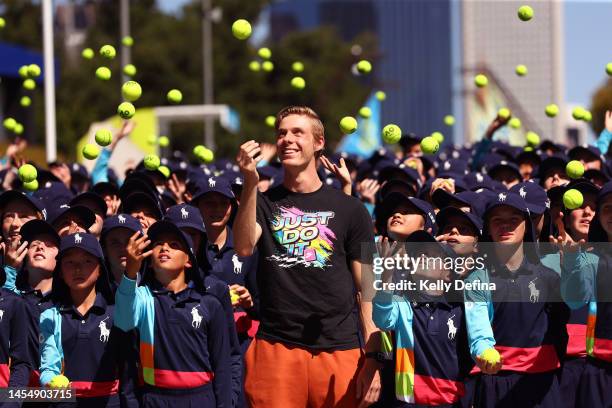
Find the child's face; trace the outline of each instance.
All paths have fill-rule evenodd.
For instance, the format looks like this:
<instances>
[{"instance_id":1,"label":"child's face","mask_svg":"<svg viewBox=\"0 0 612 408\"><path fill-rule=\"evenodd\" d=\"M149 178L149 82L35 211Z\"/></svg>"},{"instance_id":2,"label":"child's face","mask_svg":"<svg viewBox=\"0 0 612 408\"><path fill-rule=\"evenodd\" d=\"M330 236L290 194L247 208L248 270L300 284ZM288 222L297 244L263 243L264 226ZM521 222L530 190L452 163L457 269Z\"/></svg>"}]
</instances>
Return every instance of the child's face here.
<instances>
[{"instance_id":1,"label":"child's face","mask_svg":"<svg viewBox=\"0 0 612 408\"><path fill-rule=\"evenodd\" d=\"M104 245L105 259L107 259L111 267L115 280L120 280L121 276L125 270L127 258L127 251L126 249L130 238L133 234L132 231L126 228L115 228L105 235L104 240Z\"/></svg>"},{"instance_id":2,"label":"child's face","mask_svg":"<svg viewBox=\"0 0 612 408\"><path fill-rule=\"evenodd\" d=\"M3 211L2 218L2 235L5 240L11 242L11 243L21 241L20 229L22 225L31 220L39 218L36 210L30 205L19 200L13 200L6 205Z\"/></svg>"},{"instance_id":3,"label":"child's face","mask_svg":"<svg viewBox=\"0 0 612 408\"><path fill-rule=\"evenodd\" d=\"M544 179L543 184L543 188L546 190L552 189L551 188L565 184L569 182L569 180L566 175L565 169L560 167L561 168L553 168L546 172L543 178Z\"/></svg>"},{"instance_id":4,"label":"child's face","mask_svg":"<svg viewBox=\"0 0 612 408\"><path fill-rule=\"evenodd\" d=\"M27 256L27 264L29 268L34 268L52 273L56 265L56 257L58 253L58 248L53 238L46 234L35 237L29 244Z\"/></svg>"},{"instance_id":5,"label":"child's face","mask_svg":"<svg viewBox=\"0 0 612 408\"><path fill-rule=\"evenodd\" d=\"M523 241L526 230L526 223L522 212L512 207L503 205L494 208L488 216L489 231L493 242L498 242L508 244L517 244Z\"/></svg>"},{"instance_id":6,"label":"child's face","mask_svg":"<svg viewBox=\"0 0 612 408\"><path fill-rule=\"evenodd\" d=\"M187 250L181 240L173 234L165 233L159 236L152 244L152 266L156 274L162 273L166 278L171 277L172 279L187 268L192 267ZM164 282L167 279L157 279Z\"/></svg>"},{"instance_id":7,"label":"child's face","mask_svg":"<svg viewBox=\"0 0 612 408\"><path fill-rule=\"evenodd\" d=\"M403 240L412 233L419 230L423 230L425 226L425 220L423 215L415 208L411 205L406 203L402 203L395 208L387 221L387 229L389 236L396 240Z\"/></svg>"},{"instance_id":8,"label":"child's face","mask_svg":"<svg viewBox=\"0 0 612 408\"><path fill-rule=\"evenodd\" d=\"M609 242L612 242L612 194L608 194L603 201L600 206L600 222L605 232L607 233Z\"/></svg>"},{"instance_id":9,"label":"child's face","mask_svg":"<svg viewBox=\"0 0 612 408\"><path fill-rule=\"evenodd\" d=\"M446 224L438 236L437 239L442 242L446 242L453 250L458 255L468 255L474 253L476 250L476 244L478 240L477 236L477 232L475 228L468 220L463 217L454 215L449 217Z\"/></svg>"},{"instance_id":10,"label":"child's face","mask_svg":"<svg viewBox=\"0 0 612 408\"><path fill-rule=\"evenodd\" d=\"M587 238L590 224L595 214L596 206L596 195L591 193L586 193L582 195L584 196L583 205L579 208L574 210L569 213L566 225L572 237L577 240Z\"/></svg>"},{"instance_id":11,"label":"child's face","mask_svg":"<svg viewBox=\"0 0 612 408\"><path fill-rule=\"evenodd\" d=\"M224 227L229 221L232 209L230 200L221 194L215 192L211 192L203 195L198 201L198 206L206 226L218 227Z\"/></svg>"},{"instance_id":12,"label":"child's face","mask_svg":"<svg viewBox=\"0 0 612 408\"><path fill-rule=\"evenodd\" d=\"M94 287L100 275L100 267L99 260L94 256L78 248L74 248L67 251L61 258L61 274L62 278L68 287L73 291L90 289Z\"/></svg>"}]
</instances>

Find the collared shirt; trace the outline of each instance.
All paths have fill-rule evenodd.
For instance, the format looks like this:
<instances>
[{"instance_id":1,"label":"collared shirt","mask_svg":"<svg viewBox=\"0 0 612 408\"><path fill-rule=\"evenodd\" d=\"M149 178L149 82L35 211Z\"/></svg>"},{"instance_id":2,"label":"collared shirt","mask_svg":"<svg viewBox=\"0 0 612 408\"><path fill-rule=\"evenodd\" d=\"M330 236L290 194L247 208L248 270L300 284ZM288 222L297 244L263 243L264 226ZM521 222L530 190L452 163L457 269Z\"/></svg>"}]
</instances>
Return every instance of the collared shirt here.
<instances>
[{"instance_id":1,"label":"collared shirt","mask_svg":"<svg viewBox=\"0 0 612 408\"><path fill-rule=\"evenodd\" d=\"M28 312L19 296L3 288L0 291L0 388L11 387L24 387L28 384L29 370L30 372L32 357L28 354L27 339L27 327L24 323L30 320ZM9 371L9 359L11 367Z\"/></svg>"}]
</instances>

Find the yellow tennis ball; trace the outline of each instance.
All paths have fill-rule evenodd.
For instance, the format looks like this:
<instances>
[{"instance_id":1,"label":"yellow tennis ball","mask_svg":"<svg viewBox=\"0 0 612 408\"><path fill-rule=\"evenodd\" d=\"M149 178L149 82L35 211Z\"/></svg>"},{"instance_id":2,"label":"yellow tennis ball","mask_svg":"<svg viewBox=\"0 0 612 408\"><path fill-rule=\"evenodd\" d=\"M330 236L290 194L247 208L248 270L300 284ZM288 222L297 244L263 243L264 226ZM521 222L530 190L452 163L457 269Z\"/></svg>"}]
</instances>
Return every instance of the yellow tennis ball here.
<instances>
[{"instance_id":1,"label":"yellow tennis ball","mask_svg":"<svg viewBox=\"0 0 612 408\"><path fill-rule=\"evenodd\" d=\"M566 166L566 172L569 177L573 179L576 179L582 177L585 171L584 165L580 161L576 160L571 160Z\"/></svg>"},{"instance_id":2,"label":"yellow tennis ball","mask_svg":"<svg viewBox=\"0 0 612 408\"><path fill-rule=\"evenodd\" d=\"M83 156L87 159L92 160L96 159L99 155L100 154L100 150L96 145L87 143L83 148L82 151Z\"/></svg>"},{"instance_id":3,"label":"yellow tennis ball","mask_svg":"<svg viewBox=\"0 0 612 408\"><path fill-rule=\"evenodd\" d=\"M584 117L586 110L583 108L581 107L577 107L572 110L572 115L575 120L582 120Z\"/></svg>"},{"instance_id":4,"label":"yellow tennis ball","mask_svg":"<svg viewBox=\"0 0 612 408\"><path fill-rule=\"evenodd\" d=\"M303 63L299 61L296 61L292 63L292 70L297 73L300 73L304 71L304 65Z\"/></svg>"},{"instance_id":5,"label":"yellow tennis ball","mask_svg":"<svg viewBox=\"0 0 612 408\"><path fill-rule=\"evenodd\" d=\"M444 121L445 125L449 126L453 126L455 124L455 120L454 116L450 115L446 115L444 118Z\"/></svg>"},{"instance_id":6,"label":"yellow tennis ball","mask_svg":"<svg viewBox=\"0 0 612 408\"><path fill-rule=\"evenodd\" d=\"M241 40L245 40L250 37L252 31L251 24L247 20L243 19L237 19L232 25L232 32L235 38Z\"/></svg>"},{"instance_id":7,"label":"yellow tennis ball","mask_svg":"<svg viewBox=\"0 0 612 408\"><path fill-rule=\"evenodd\" d=\"M266 59L266 60L271 58L272 54L270 49L266 47L263 47L258 50L258 54L262 59Z\"/></svg>"},{"instance_id":8,"label":"yellow tennis ball","mask_svg":"<svg viewBox=\"0 0 612 408\"><path fill-rule=\"evenodd\" d=\"M500 108L498 112L498 116L502 119L506 119L510 117L511 116L511 112L510 109L506 108Z\"/></svg>"},{"instance_id":9,"label":"yellow tennis ball","mask_svg":"<svg viewBox=\"0 0 612 408\"><path fill-rule=\"evenodd\" d=\"M156 135L153 134L146 136L146 140L148 144L153 145L157 144L157 139Z\"/></svg>"},{"instance_id":10,"label":"yellow tennis ball","mask_svg":"<svg viewBox=\"0 0 612 408\"><path fill-rule=\"evenodd\" d=\"M135 81L128 81L123 84L121 89L123 98L128 101L133 102L139 99L142 94L142 89L139 83Z\"/></svg>"},{"instance_id":11,"label":"yellow tennis ball","mask_svg":"<svg viewBox=\"0 0 612 408\"><path fill-rule=\"evenodd\" d=\"M356 66L359 73L365 74L370 73L372 69L372 65L369 61L365 60L360 60Z\"/></svg>"},{"instance_id":12,"label":"yellow tennis ball","mask_svg":"<svg viewBox=\"0 0 612 408\"><path fill-rule=\"evenodd\" d=\"M133 117L135 113L135 108L133 104L129 102L123 102L118 106L117 111L119 116L124 119L129 119Z\"/></svg>"},{"instance_id":13,"label":"yellow tennis ball","mask_svg":"<svg viewBox=\"0 0 612 408\"><path fill-rule=\"evenodd\" d=\"M261 65L262 69L266 72L270 72L273 71L274 67L274 64L270 61L264 61Z\"/></svg>"},{"instance_id":14,"label":"yellow tennis ball","mask_svg":"<svg viewBox=\"0 0 612 408\"><path fill-rule=\"evenodd\" d=\"M158 169L161 163L160 159L157 155L151 154L144 156L143 163L144 161L144 167L148 170L149 170L153 171Z\"/></svg>"},{"instance_id":15,"label":"yellow tennis ball","mask_svg":"<svg viewBox=\"0 0 612 408\"><path fill-rule=\"evenodd\" d=\"M297 76L299 77L293 77L291 80L291 86L296 89L301 90L305 88L306 84L304 78Z\"/></svg>"},{"instance_id":16,"label":"yellow tennis ball","mask_svg":"<svg viewBox=\"0 0 612 408\"><path fill-rule=\"evenodd\" d=\"M276 117L271 115L270 115L265 118L265 122L268 127L275 127L276 119Z\"/></svg>"},{"instance_id":17,"label":"yellow tennis ball","mask_svg":"<svg viewBox=\"0 0 612 408\"><path fill-rule=\"evenodd\" d=\"M0 17L0 29L3 29L6 25L6 20L4 18Z\"/></svg>"},{"instance_id":18,"label":"yellow tennis ball","mask_svg":"<svg viewBox=\"0 0 612 408\"><path fill-rule=\"evenodd\" d=\"M372 114L372 112L370 108L366 106L359 108L359 115L364 118L370 118Z\"/></svg>"},{"instance_id":19,"label":"yellow tennis ball","mask_svg":"<svg viewBox=\"0 0 612 408\"><path fill-rule=\"evenodd\" d=\"M538 134L532 131L528 131L526 135L526 141L529 146L536 146L540 144L540 138Z\"/></svg>"},{"instance_id":20,"label":"yellow tennis ball","mask_svg":"<svg viewBox=\"0 0 612 408\"><path fill-rule=\"evenodd\" d=\"M582 194L579 190L573 189L569 189L564 193L563 198L563 203L565 207L569 210L573 210L579 208L583 205L584 199Z\"/></svg>"},{"instance_id":21,"label":"yellow tennis ball","mask_svg":"<svg viewBox=\"0 0 612 408\"><path fill-rule=\"evenodd\" d=\"M18 135L20 135L22 134L24 130L24 126L20 123L16 123L13 129L13 132Z\"/></svg>"},{"instance_id":22,"label":"yellow tennis ball","mask_svg":"<svg viewBox=\"0 0 612 408\"><path fill-rule=\"evenodd\" d=\"M534 15L534 11L533 10L530 6L524 5L519 8L517 13L520 20L523 21L528 21L532 19Z\"/></svg>"},{"instance_id":23,"label":"yellow tennis ball","mask_svg":"<svg viewBox=\"0 0 612 408\"><path fill-rule=\"evenodd\" d=\"M24 79L28 78L29 74L28 67L28 65L24 65L20 67L18 71L20 77Z\"/></svg>"},{"instance_id":24,"label":"yellow tennis ball","mask_svg":"<svg viewBox=\"0 0 612 408\"><path fill-rule=\"evenodd\" d=\"M206 149L202 155L202 159L205 163L209 163L213 161L214 159L214 152L211 150L207 148Z\"/></svg>"},{"instance_id":25,"label":"yellow tennis ball","mask_svg":"<svg viewBox=\"0 0 612 408\"><path fill-rule=\"evenodd\" d=\"M545 114L549 117L554 117L559 113L559 109L557 105L555 104L550 104L546 106L545 110Z\"/></svg>"},{"instance_id":26,"label":"yellow tennis ball","mask_svg":"<svg viewBox=\"0 0 612 408\"><path fill-rule=\"evenodd\" d=\"M112 132L106 129L101 129L95 132L95 140L98 145L103 146L107 146L111 144L113 139Z\"/></svg>"},{"instance_id":27,"label":"yellow tennis ball","mask_svg":"<svg viewBox=\"0 0 612 408\"><path fill-rule=\"evenodd\" d=\"M195 157L198 158L203 155L203 154L206 149L206 147L202 145L196 145L193 149L193 151L192 151Z\"/></svg>"},{"instance_id":28,"label":"yellow tennis ball","mask_svg":"<svg viewBox=\"0 0 612 408\"><path fill-rule=\"evenodd\" d=\"M177 89L173 89L167 92L167 100L171 103L175 104L179 104L182 100L182 92Z\"/></svg>"},{"instance_id":29,"label":"yellow tennis ball","mask_svg":"<svg viewBox=\"0 0 612 408\"><path fill-rule=\"evenodd\" d=\"M612 62L611 62L607 64L606 65L606 73L611 76L612 76Z\"/></svg>"},{"instance_id":30,"label":"yellow tennis ball","mask_svg":"<svg viewBox=\"0 0 612 408\"><path fill-rule=\"evenodd\" d=\"M519 129L520 128L522 124L519 118L514 117L509 120L508 124L511 128L515 129Z\"/></svg>"},{"instance_id":31,"label":"yellow tennis ball","mask_svg":"<svg viewBox=\"0 0 612 408\"><path fill-rule=\"evenodd\" d=\"M474 81L475 85L480 88L485 87L488 83L488 78L483 74L479 74L475 76Z\"/></svg>"},{"instance_id":32,"label":"yellow tennis ball","mask_svg":"<svg viewBox=\"0 0 612 408\"><path fill-rule=\"evenodd\" d=\"M29 107L31 104L31 98L28 96L24 96L20 98L20 105L23 107Z\"/></svg>"},{"instance_id":33,"label":"yellow tennis ball","mask_svg":"<svg viewBox=\"0 0 612 408\"><path fill-rule=\"evenodd\" d=\"M171 174L171 170L166 166L160 165L157 170L166 178L169 178Z\"/></svg>"},{"instance_id":34,"label":"yellow tennis ball","mask_svg":"<svg viewBox=\"0 0 612 408\"><path fill-rule=\"evenodd\" d=\"M168 147L170 143L169 138L166 136L160 136L158 139L158 143L160 147Z\"/></svg>"},{"instance_id":35,"label":"yellow tennis ball","mask_svg":"<svg viewBox=\"0 0 612 408\"><path fill-rule=\"evenodd\" d=\"M30 64L28 67L28 75L33 78L39 77L41 74L41 67L36 64Z\"/></svg>"},{"instance_id":36,"label":"yellow tennis ball","mask_svg":"<svg viewBox=\"0 0 612 408\"><path fill-rule=\"evenodd\" d=\"M14 118L10 117L9 117L5 119L4 118L3 125L7 130L12 131L17 123L17 122Z\"/></svg>"},{"instance_id":37,"label":"yellow tennis ball","mask_svg":"<svg viewBox=\"0 0 612 408\"><path fill-rule=\"evenodd\" d=\"M383 91L378 91L375 93L375 97L380 101L384 101L386 98L386 93Z\"/></svg>"},{"instance_id":38,"label":"yellow tennis ball","mask_svg":"<svg viewBox=\"0 0 612 408\"><path fill-rule=\"evenodd\" d=\"M518 76L523 76L527 75L528 71L527 67L525 65L521 64L516 66L515 71Z\"/></svg>"},{"instance_id":39,"label":"yellow tennis ball","mask_svg":"<svg viewBox=\"0 0 612 408\"><path fill-rule=\"evenodd\" d=\"M583 115L582 119L587 122L590 122L592 119L592 115L590 111L586 110L585 109Z\"/></svg>"},{"instance_id":40,"label":"yellow tennis ball","mask_svg":"<svg viewBox=\"0 0 612 408\"><path fill-rule=\"evenodd\" d=\"M102 66L97 68L95 74L98 79L106 81L110 80L110 79L112 75L111 71L108 67Z\"/></svg>"},{"instance_id":41,"label":"yellow tennis ball","mask_svg":"<svg viewBox=\"0 0 612 408\"><path fill-rule=\"evenodd\" d=\"M487 348L489 349L486 349L481 353L480 358L488 363L488 364L493 365L497 364L501 361L501 357L499 353L496 349L492 348Z\"/></svg>"},{"instance_id":42,"label":"yellow tennis ball","mask_svg":"<svg viewBox=\"0 0 612 408\"><path fill-rule=\"evenodd\" d=\"M95 54L94 50L90 48L86 48L82 50L81 56L85 59L86 59L90 60L94 58Z\"/></svg>"},{"instance_id":43,"label":"yellow tennis ball","mask_svg":"<svg viewBox=\"0 0 612 408\"><path fill-rule=\"evenodd\" d=\"M254 72L256 72L260 71L261 67L261 64L257 61L251 61L249 64L249 69Z\"/></svg>"},{"instance_id":44,"label":"yellow tennis ball","mask_svg":"<svg viewBox=\"0 0 612 408\"><path fill-rule=\"evenodd\" d=\"M20 166L18 170L18 175L21 181L25 183L30 182L36 179L37 177L37 170L33 165L29 164L25 164L21 166Z\"/></svg>"},{"instance_id":45,"label":"yellow tennis ball","mask_svg":"<svg viewBox=\"0 0 612 408\"><path fill-rule=\"evenodd\" d=\"M106 44L102 46L99 51L100 55L105 58L110 59L114 59L116 55L116 49L111 45Z\"/></svg>"},{"instance_id":46,"label":"yellow tennis ball","mask_svg":"<svg viewBox=\"0 0 612 408\"><path fill-rule=\"evenodd\" d=\"M122 38L122 44L127 47L129 47L133 46L134 42L133 38L130 36L126 36Z\"/></svg>"},{"instance_id":47,"label":"yellow tennis ball","mask_svg":"<svg viewBox=\"0 0 612 408\"><path fill-rule=\"evenodd\" d=\"M123 67L123 71L125 75L132 77L136 75L137 71L136 66L132 64L128 64Z\"/></svg>"},{"instance_id":48,"label":"yellow tennis ball","mask_svg":"<svg viewBox=\"0 0 612 408\"><path fill-rule=\"evenodd\" d=\"M32 192L38 190L39 186L39 184L37 180L36 179L29 182L24 182L23 184L23 188L27 191Z\"/></svg>"},{"instance_id":49,"label":"yellow tennis ball","mask_svg":"<svg viewBox=\"0 0 612 408\"><path fill-rule=\"evenodd\" d=\"M238 302L240 298L240 296L232 289L231 288L230 293L231 303L233 304Z\"/></svg>"},{"instance_id":50,"label":"yellow tennis ball","mask_svg":"<svg viewBox=\"0 0 612 408\"><path fill-rule=\"evenodd\" d=\"M49 388L66 388L69 386L70 382L68 378L61 374L59 375L54 376L48 384Z\"/></svg>"},{"instance_id":51,"label":"yellow tennis ball","mask_svg":"<svg viewBox=\"0 0 612 408\"><path fill-rule=\"evenodd\" d=\"M438 143L439 144L443 143L444 139L444 137L442 133L437 131L434 131L430 136L435 139Z\"/></svg>"},{"instance_id":52,"label":"yellow tennis ball","mask_svg":"<svg viewBox=\"0 0 612 408\"><path fill-rule=\"evenodd\" d=\"M382 138L385 143L390 144L394 144L398 142L401 138L402 133L401 129L398 125L394 124L389 124L382 128Z\"/></svg>"},{"instance_id":53,"label":"yellow tennis ball","mask_svg":"<svg viewBox=\"0 0 612 408\"><path fill-rule=\"evenodd\" d=\"M434 138L430 136L429 136L422 139L420 145L422 150L424 154L436 154L439 149L439 145L438 141Z\"/></svg>"},{"instance_id":54,"label":"yellow tennis ball","mask_svg":"<svg viewBox=\"0 0 612 408\"><path fill-rule=\"evenodd\" d=\"M340 129L343 134L350 134L356 131L358 126L357 120L354 118L350 116L346 116L341 119L340 124Z\"/></svg>"},{"instance_id":55,"label":"yellow tennis ball","mask_svg":"<svg viewBox=\"0 0 612 408\"><path fill-rule=\"evenodd\" d=\"M36 82L32 79L25 79L23 82L23 87L27 90L34 90L36 87Z\"/></svg>"}]
</instances>

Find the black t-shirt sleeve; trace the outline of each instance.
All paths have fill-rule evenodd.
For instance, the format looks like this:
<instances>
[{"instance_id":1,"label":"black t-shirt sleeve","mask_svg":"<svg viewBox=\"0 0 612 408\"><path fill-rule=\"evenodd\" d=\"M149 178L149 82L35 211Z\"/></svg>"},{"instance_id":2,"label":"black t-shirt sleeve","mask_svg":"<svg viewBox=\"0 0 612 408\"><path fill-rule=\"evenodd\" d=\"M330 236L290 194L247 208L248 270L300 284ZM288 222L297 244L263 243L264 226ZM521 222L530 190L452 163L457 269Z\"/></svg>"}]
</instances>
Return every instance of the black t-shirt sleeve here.
<instances>
[{"instance_id":1,"label":"black t-shirt sleeve","mask_svg":"<svg viewBox=\"0 0 612 408\"><path fill-rule=\"evenodd\" d=\"M355 201L351 213L350 222L351 222L345 246L347 256L349 260L356 260L368 264L372 262L372 257L371 248L374 241L374 233L372 220L368 211L362 203L354 199Z\"/></svg>"},{"instance_id":2,"label":"black t-shirt sleeve","mask_svg":"<svg viewBox=\"0 0 612 408\"><path fill-rule=\"evenodd\" d=\"M256 222L262 227L262 229L265 224L266 214L265 215L264 204L266 199L262 193L258 191L257 193L256 210Z\"/></svg>"}]
</instances>

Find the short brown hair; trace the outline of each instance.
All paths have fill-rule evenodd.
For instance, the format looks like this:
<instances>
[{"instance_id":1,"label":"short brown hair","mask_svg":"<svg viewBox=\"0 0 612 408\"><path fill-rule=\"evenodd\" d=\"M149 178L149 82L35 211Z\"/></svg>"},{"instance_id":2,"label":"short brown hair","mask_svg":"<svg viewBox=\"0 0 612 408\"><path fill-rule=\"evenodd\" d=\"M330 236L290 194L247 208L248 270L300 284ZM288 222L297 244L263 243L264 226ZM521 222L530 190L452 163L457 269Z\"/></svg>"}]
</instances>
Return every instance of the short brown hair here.
<instances>
[{"instance_id":1,"label":"short brown hair","mask_svg":"<svg viewBox=\"0 0 612 408\"><path fill-rule=\"evenodd\" d=\"M305 106L289 106L280 110L276 115L275 130L278 132L281 121L288 116L293 115L306 116L310 119L313 137L318 141L324 140L324 126L319 116L312 108ZM322 154L322 150L316 154L317 159Z\"/></svg>"}]
</instances>

